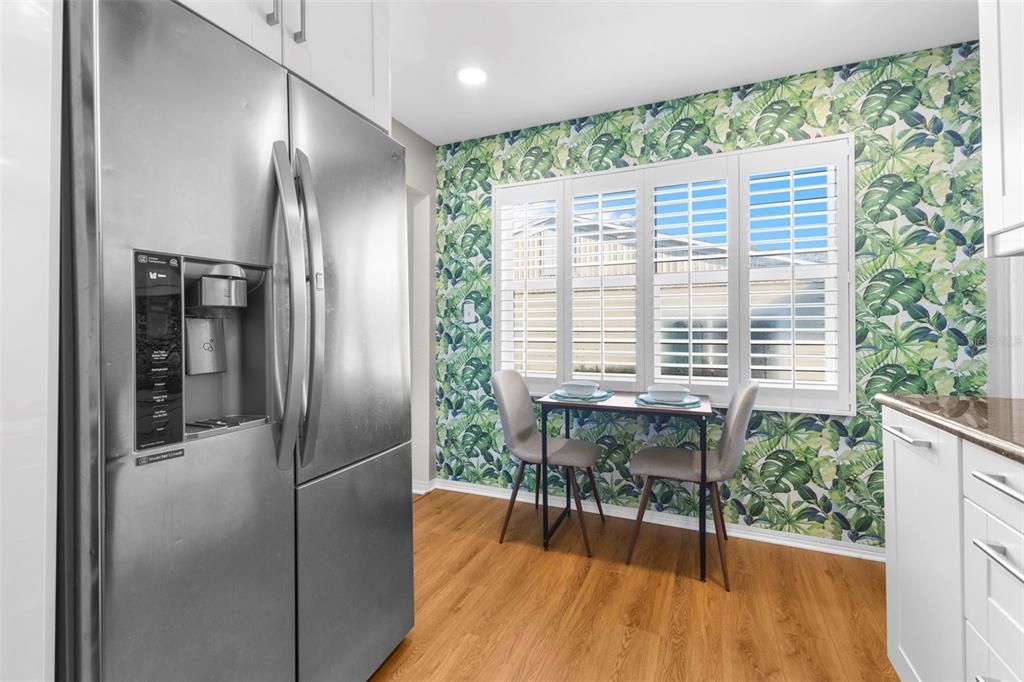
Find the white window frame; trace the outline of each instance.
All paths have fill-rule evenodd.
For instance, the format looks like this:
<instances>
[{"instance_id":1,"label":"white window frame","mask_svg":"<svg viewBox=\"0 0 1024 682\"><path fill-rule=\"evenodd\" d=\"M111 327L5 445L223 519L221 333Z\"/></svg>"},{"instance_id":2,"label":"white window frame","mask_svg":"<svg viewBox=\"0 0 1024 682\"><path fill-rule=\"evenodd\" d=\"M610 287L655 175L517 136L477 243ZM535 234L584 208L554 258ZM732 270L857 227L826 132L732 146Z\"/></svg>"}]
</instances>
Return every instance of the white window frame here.
<instances>
[{"instance_id":1,"label":"white window frame","mask_svg":"<svg viewBox=\"0 0 1024 682\"><path fill-rule=\"evenodd\" d=\"M565 180L564 199L566 222L559 225L562 230L562 247L560 264L564 265L564 288L559 287L559 297L564 300L564 314L560 319L564 326L560 325L559 338L567 340L562 346L561 359L563 363L565 381L573 378L572 341L572 275L574 201L576 197L594 194L604 194L632 190L636 190L636 227L637 253L636 272L634 276L636 296L636 374L633 380L606 378L599 383L613 390L639 390L644 386L646 355L645 333L648 327L643 312L643 270L647 261L645 247L646 204L642 181L642 171L635 169L626 169L619 172L571 176Z\"/></svg>"},{"instance_id":2,"label":"white window frame","mask_svg":"<svg viewBox=\"0 0 1024 682\"><path fill-rule=\"evenodd\" d=\"M645 174L645 203L650 219L645 222L644 242L651 248L647 261L648 270L643 290L647 294L645 301L649 323L646 329L652 356L645 375L649 383L655 382L654 276L653 245L655 236L654 223L654 191L656 187L684 183L692 183L724 179L727 184L727 206L728 240L727 249L728 267L727 271L729 331L728 344L728 381L724 384L689 381L688 385L696 393L710 395L713 405L726 405L739 384L737 380L741 363L733 321L738 319L739 309L738 287L739 269L736 232L739 228L738 198L735 193L737 184L736 154L716 154L695 159L650 167Z\"/></svg>"},{"instance_id":3,"label":"white window frame","mask_svg":"<svg viewBox=\"0 0 1024 682\"><path fill-rule=\"evenodd\" d=\"M637 372L635 381L605 381L601 384L620 390L641 390L654 381L654 186L725 178L728 186L728 349L729 365L727 385L691 383L692 391L710 395L714 406L725 406L739 385L750 377L749 292L747 218L750 209L746 176L785 165L789 169L834 163L836 170L837 202L837 288L839 343L838 389L784 389L762 386L755 409L785 412L807 412L817 414L854 415L856 407L854 289L854 135L841 135L753 148L627 168L494 186L492 197L492 368L501 368L500 205L558 198L557 316L556 379L526 377L533 394L547 393L572 377L571 300L573 200L574 196L635 188L638 194L637 305Z\"/></svg>"},{"instance_id":4,"label":"white window frame","mask_svg":"<svg viewBox=\"0 0 1024 682\"><path fill-rule=\"evenodd\" d=\"M783 169L798 169L830 164L835 166L837 194L836 208L837 258L836 276L838 341L838 389L815 388L787 389L761 385L758 395L758 408L786 412L805 412L850 415L855 414L856 394L855 369L854 246L854 218L852 208L854 194L852 136L843 136L801 145L772 146L751 150L739 159L739 212L742 220L739 234L740 288L744 297L742 318L745 322L740 339L742 357L748 360L745 374L749 377L750 338L749 305L750 269L742 264L747 262L749 250L749 230L744 228L750 210L748 179L751 175Z\"/></svg>"},{"instance_id":5,"label":"white window frame","mask_svg":"<svg viewBox=\"0 0 1024 682\"><path fill-rule=\"evenodd\" d=\"M531 376L526 378L531 391L547 393L558 387L565 381L562 354L564 346L563 325L565 318L565 309L562 292L565 285L565 269L564 229L566 214L563 182L559 179L494 188L492 195L492 242L491 257L492 279L492 371L501 368L501 334L502 328L501 273L500 210L501 204L517 204L553 200L557 202L556 242L558 246L556 261L556 342L555 346L556 362L555 378Z\"/></svg>"}]
</instances>

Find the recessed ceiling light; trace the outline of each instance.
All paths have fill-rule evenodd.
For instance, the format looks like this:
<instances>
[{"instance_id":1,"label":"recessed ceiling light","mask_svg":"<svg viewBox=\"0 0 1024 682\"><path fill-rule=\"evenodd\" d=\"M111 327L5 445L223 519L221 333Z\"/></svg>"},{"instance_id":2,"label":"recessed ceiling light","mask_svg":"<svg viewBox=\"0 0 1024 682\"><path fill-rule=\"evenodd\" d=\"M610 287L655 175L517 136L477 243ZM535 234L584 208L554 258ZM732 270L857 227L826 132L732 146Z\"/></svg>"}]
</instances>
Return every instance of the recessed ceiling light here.
<instances>
[{"instance_id":1,"label":"recessed ceiling light","mask_svg":"<svg viewBox=\"0 0 1024 682\"><path fill-rule=\"evenodd\" d=\"M468 86L478 86L484 83L487 79L487 73L481 68L477 67L467 66L456 70L455 75L462 84Z\"/></svg>"}]
</instances>

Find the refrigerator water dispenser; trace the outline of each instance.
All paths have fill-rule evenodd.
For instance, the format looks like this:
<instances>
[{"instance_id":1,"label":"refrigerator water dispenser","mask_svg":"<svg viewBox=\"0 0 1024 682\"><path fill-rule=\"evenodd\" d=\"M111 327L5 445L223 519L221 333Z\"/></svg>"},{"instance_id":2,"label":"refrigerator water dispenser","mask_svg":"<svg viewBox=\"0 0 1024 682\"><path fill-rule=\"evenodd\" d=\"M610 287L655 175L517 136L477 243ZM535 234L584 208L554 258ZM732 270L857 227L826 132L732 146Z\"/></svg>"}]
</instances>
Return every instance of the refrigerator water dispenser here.
<instances>
[{"instance_id":1,"label":"refrigerator water dispenser","mask_svg":"<svg viewBox=\"0 0 1024 682\"><path fill-rule=\"evenodd\" d=\"M223 318L187 317L186 322L186 374L191 375L207 374L225 372L227 368L226 356L224 347L225 341L224 322Z\"/></svg>"},{"instance_id":2,"label":"refrigerator water dispenser","mask_svg":"<svg viewBox=\"0 0 1024 682\"><path fill-rule=\"evenodd\" d=\"M183 259L185 349L184 404L185 436L189 439L215 436L264 422L269 414L267 359L269 324L269 288L266 268L187 257Z\"/></svg>"},{"instance_id":3,"label":"refrigerator water dispenser","mask_svg":"<svg viewBox=\"0 0 1024 682\"><path fill-rule=\"evenodd\" d=\"M189 289L190 299L189 304L197 306L215 308L243 308L247 306L247 290L250 282L245 269L238 265L229 263L217 263L210 266Z\"/></svg>"}]
</instances>

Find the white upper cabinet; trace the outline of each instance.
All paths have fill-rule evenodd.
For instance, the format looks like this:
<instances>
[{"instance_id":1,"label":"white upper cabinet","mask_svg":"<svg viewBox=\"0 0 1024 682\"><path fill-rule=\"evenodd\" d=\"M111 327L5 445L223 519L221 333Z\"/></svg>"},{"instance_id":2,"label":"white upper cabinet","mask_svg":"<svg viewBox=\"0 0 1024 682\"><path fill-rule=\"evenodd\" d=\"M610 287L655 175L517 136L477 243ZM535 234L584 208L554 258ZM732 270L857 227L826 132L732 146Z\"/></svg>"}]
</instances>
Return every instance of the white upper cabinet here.
<instances>
[{"instance_id":1,"label":"white upper cabinet","mask_svg":"<svg viewBox=\"0 0 1024 682\"><path fill-rule=\"evenodd\" d=\"M987 256L1002 256L1024 253L1024 4L1018 0L979 0L979 27L981 58L981 81L983 136L983 193Z\"/></svg>"},{"instance_id":2,"label":"white upper cabinet","mask_svg":"<svg viewBox=\"0 0 1024 682\"><path fill-rule=\"evenodd\" d=\"M368 2L331 2L323 0L284 0L284 34L283 62L286 67L390 132L390 82L388 9L386 5Z\"/></svg>"},{"instance_id":3,"label":"white upper cabinet","mask_svg":"<svg viewBox=\"0 0 1024 682\"><path fill-rule=\"evenodd\" d=\"M282 40L280 24L280 7L282 0L178 0L181 4L189 8L209 21L280 63L282 56ZM278 13L275 19L275 9Z\"/></svg>"},{"instance_id":4,"label":"white upper cabinet","mask_svg":"<svg viewBox=\"0 0 1024 682\"><path fill-rule=\"evenodd\" d=\"M390 84L389 18L387 4L342 0L178 0L181 4L260 51L390 132L391 121Z\"/></svg>"}]
</instances>

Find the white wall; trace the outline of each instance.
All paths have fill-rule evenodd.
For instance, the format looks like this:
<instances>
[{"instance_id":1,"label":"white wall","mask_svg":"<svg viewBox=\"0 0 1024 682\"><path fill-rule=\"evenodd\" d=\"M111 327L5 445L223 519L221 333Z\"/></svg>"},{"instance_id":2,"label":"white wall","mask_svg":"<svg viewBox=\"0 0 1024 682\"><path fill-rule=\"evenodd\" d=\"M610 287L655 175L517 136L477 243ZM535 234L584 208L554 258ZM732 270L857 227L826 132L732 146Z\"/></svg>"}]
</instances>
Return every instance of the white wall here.
<instances>
[{"instance_id":1,"label":"white wall","mask_svg":"<svg viewBox=\"0 0 1024 682\"><path fill-rule=\"evenodd\" d=\"M435 391L434 386L434 297L435 287L434 264L436 258L435 237L436 209L436 147L397 121L392 121L392 134L406 149L406 176L410 238L410 286L412 374L412 474L414 489L425 492L434 474L435 417L434 412Z\"/></svg>"},{"instance_id":2,"label":"white wall","mask_svg":"<svg viewBox=\"0 0 1024 682\"><path fill-rule=\"evenodd\" d=\"M49 679L53 677L56 500L58 273L59 251L59 159L61 4L58 0L0 0L0 680Z\"/></svg>"}]
</instances>

